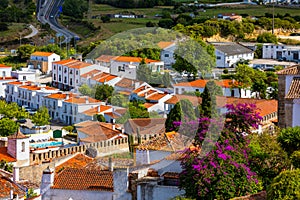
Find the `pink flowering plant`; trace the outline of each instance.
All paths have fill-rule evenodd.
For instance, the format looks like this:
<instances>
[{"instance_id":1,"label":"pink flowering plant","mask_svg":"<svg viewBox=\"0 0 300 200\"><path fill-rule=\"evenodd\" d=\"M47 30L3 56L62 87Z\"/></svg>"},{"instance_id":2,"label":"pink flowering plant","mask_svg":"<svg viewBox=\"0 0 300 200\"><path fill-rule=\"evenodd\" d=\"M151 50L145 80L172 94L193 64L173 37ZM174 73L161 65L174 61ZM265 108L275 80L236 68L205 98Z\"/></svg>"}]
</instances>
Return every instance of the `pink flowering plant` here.
<instances>
[{"instance_id":1,"label":"pink flowering plant","mask_svg":"<svg viewBox=\"0 0 300 200\"><path fill-rule=\"evenodd\" d=\"M227 199L257 192L261 189L256 173L252 172L249 166L248 154L250 149L248 148L249 142L247 135L251 134L251 128L258 128L261 118L257 112L255 106L250 104L240 104L236 105L225 105L228 111L225 116L225 120L224 124L220 123L221 120L215 119L204 118L196 120L199 126L195 127L195 122L180 125L197 129L193 144L193 148L187 148L184 152L184 157L181 163L183 170L180 176L180 187L185 190L187 197L199 199ZM183 128L184 132L188 132L188 128ZM193 132L195 130L189 129Z\"/></svg>"}]
</instances>

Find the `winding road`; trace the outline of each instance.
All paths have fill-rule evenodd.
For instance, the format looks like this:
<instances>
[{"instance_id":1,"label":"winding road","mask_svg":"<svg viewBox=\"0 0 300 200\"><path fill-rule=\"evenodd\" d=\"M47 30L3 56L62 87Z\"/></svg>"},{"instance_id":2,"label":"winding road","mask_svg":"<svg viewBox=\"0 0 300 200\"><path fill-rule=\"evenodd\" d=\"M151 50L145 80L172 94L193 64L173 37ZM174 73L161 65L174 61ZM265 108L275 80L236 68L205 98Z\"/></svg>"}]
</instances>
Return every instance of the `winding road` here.
<instances>
[{"instance_id":1,"label":"winding road","mask_svg":"<svg viewBox=\"0 0 300 200\"><path fill-rule=\"evenodd\" d=\"M57 18L59 16L60 8L62 7L63 1L64 0L38 0L37 5L37 19L43 24L49 24L51 29L57 32L57 37L59 37L63 36L64 40L61 42L65 43L69 43L73 37L76 40L80 38L78 35L70 31L58 23Z\"/></svg>"},{"instance_id":2,"label":"winding road","mask_svg":"<svg viewBox=\"0 0 300 200\"><path fill-rule=\"evenodd\" d=\"M38 32L38 29L37 29L32 25L30 23L29 27L32 31L29 35L22 37L25 38L30 38L38 34L39 30Z\"/></svg>"}]
</instances>

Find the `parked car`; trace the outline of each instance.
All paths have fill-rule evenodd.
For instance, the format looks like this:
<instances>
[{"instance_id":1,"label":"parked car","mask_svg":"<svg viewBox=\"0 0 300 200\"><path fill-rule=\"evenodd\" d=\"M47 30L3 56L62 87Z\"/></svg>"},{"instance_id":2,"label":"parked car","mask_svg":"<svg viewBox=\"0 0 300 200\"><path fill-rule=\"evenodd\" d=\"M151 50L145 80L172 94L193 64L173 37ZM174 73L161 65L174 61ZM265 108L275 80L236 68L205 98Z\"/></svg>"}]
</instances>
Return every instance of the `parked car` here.
<instances>
[{"instance_id":1,"label":"parked car","mask_svg":"<svg viewBox=\"0 0 300 200\"><path fill-rule=\"evenodd\" d=\"M23 118L24 119L20 119L15 122L17 122L22 124L27 122L27 120Z\"/></svg>"}]
</instances>

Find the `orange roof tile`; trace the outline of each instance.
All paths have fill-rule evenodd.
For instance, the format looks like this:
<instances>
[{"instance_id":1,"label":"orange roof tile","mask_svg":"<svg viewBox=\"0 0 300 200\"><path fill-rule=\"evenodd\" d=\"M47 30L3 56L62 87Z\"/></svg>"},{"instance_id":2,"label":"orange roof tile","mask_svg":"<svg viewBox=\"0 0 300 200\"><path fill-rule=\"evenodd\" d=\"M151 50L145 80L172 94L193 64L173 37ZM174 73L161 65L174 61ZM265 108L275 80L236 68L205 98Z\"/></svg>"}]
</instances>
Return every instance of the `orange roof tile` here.
<instances>
[{"instance_id":1,"label":"orange roof tile","mask_svg":"<svg viewBox=\"0 0 300 200\"><path fill-rule=\"evenodd\" d=\"M0 68L12 68L12 67L5 65L0 63Z\"/></svg>"},{"instance_id":2,"label":"orange roof tile","mask_svg":"<svg viewBox=\"0 0 300 200\"><path fill-rule=\"evenodd\" d=\"M77 60L73 59L64 59L66 60L62 60L54 62L52 63L56 64L65 65L65 64L77 62Z\"/></svg>"},{"instance_id":3,"label":"orange roof tile","mask_svg":"<svg viewBox=\"0 0 300 200\"><path fill-rule=\"evenodd\" d=\"M76 60L78 62L67 63L64 65L70 68L79 69L87 67L92 65L91 63L87 63Z\"/></svg>"},{"instance_id":4,"label":"orange roof tile","mask_svg":"<svg viewBox=\"0 0 300 200\"><path fill-rule=\"evenodd\" d=\"M118 125L115 125L115 129L114 131L111 123L107 123L95 121L85 121L77 124L75 124L76 130L81 132L87 135L88 136L84 138L80 138L80 141L83 142L91 143L94 142L105 141L110 139L121 134L121 130L118 130Z\"/></svg>"},{"instance_id":5,"label":"orange roof tile","mask_svg":"<svg viewBox=\"0 0 300 200\"><path fill-rule=\"evenodd\" d=\"M45 86L42 87L37 85L23 85L25 86L20 86L20 88L23 88L29 90L40 90L44 88L46 90L59 90L56 88L47 86L43 87Z\"/></svg>"},{"instance_id":6,"label":"orange roof tile","mask_svg":"<svg viewBox=\"0 0 300 200\"><path fill-rule=\"evenodd\" d=\"M281 70L277 72L276 73L276 74L281 75L299 75L300 73L300 65L293 65L295 66L291 66Z\"/></svg>"},{"instance_id":7,"label":"orange roof tile","mask_svg":"<svg viewBox=\"0 0 300 200\"><path fill-rule=\"evenodd\" d=\"M158 100L166 96L167 94L160 93L157 93L149 95L145 98L148 100Z\"/></svg>"},{"instance_id":8,"label":"orange roof tile","mask_svg":"<svg viewBox=\"0 0 300 200\"><path fill-rule=\"evenodd\" d=\"M204 88L206 84L209 80L207 80L199 79L194 81L188 82L184 82L175 84L174 86L191 87ZM215 83L219 86L225 88L229 88L239 83L236 82L238 81L227 80L229 79L223 79L225 80L215 81Z\"/></svg>"},{"instance_id":9,"label":"orange roof tile","mask_svg":"<svg viewBox=\"0 0 300 200\"><path fill-rule=\"evenodd\" d=\"M70 168L78 168L78 169L82 168L86 166L94 160L94 159L83 154L79 154L77 155L63 163L59 165L55 168L55 172L58 173L63 169Z\"/></svg>"},{"instance_id":10,"label":"orange roof tile","mask_svg":"<svg viewBox=\"0 0 300 200\"><path fill-rule=\"evenodd\" d=\"M24 85L22 84L27 85L32 83L28 81L27 82L15 81L14 82L10 82L6 84L19 85Z\"/></svg>"},{"instance_id":11,"label":"orange roof tile","mask_svg":"<svg viewBox=\"0 0 300 200\"><path fill-rule=\"evenodd\" d=\"M138 87L137 89L133 90L133 93L138 93L144 90L151 88L151 86L145 85Z\"/></svg>"},{"instance_id":12,"label":"orange roof tile","mask_svg":"<svg viewBox=\"0 0 300 200\"><path fill-rule=\"evenodd\" d=\"M151 95L155 93L157 93L157 91L152 89L148 90L142 91L138 94L138 96L143 97Z\"/></svg>"},{"instance_id":13,"label":"orange roof tile","mask_svg":"<svg viewBox=\"0 0 300 200\"><path fill-rule=\"evenodd\" d=\"M10 193L12 189L14 195L18 194L18 196L21 200L22 199L25 197L26 193L15 183L10 179L12 177L5 176L5 175L1 173L0 176L0 186L1 184L0 191L0 198L3 199L11 199L10 197Z\"/></svg>"},{"instance_id":14,"label":"orange roof tile","mask_svg":"<svg viewBox=\"0 0 300 200\"><path fill-rule=\"evenodd\" d=\"M4 160L8 162L16 162L17 160L13 157L7 153L7 147L0 147L0 160Z\"/></svg>"},{"instance_id":15,"label":"orange roof tile","mask_svg":"<svg viewBox=\"0 0 300 200\"><path fill-rule=\"evenodd\" d=\"M5 80L3 81L8 80L18 80L16 78L12 77L0 77L0 80Z\"/></svg>"},{"instance_id":16,"label":"orange roof tile","mask_svg":"<svg viewBox=\"0 0 300 200\"><path fill-rule=\"evenodd\" d=\"M172 42L164 42L162 41L157 44L159 47L159 48L164 49L176 43Z\"/></svg>"},{"instance_id":17,"label":"orange roof tile","mask_svg":"<svg viewBox=\"0 0 300 200\"><path fill-rule=\"evenodd\" d=\"M101 55L101 56L95 59L96 60L101 62L105 62L109 63L112 59L116 58L118 56L106 55Z\"/></svg>"},{"instance_id":18,"label":"orange roof tile","mask_svg":"<svg viewBox=\"0 0 300 200\"><path fill-rule=\"evenodd\" d=\"M101 78L102 79L96 80L99 82L103 83L111 80L117 78L117 76L113 75L109 75L109 76Z\"/></svg>"},{"instance_id":19,"label":"orange roof tile","mask_svg":"<svg viewBox=\"0 0 300 200\"><path fill-rule=\"evenodd\" d=\"M83 112L85 114L91 116L95 116L93 115L101 113L107 110L112 108L111 106L101 105L100 105L96 107L95 107L87 110ZM98 110L99 107L100 106L100 111L98 111Z\"/></svg>"},{"instance_id":20,"label":"orange roof tile","mask_svg":"<svg viewBox=\"0 0 300 200\"><path fill-rule=\"evenodd\" d=\"M148 109L149 108L155 105L156 104L158 103L144 103L144 107Z\"/></svg>"},{"instance_id":21,"label":"orange roof tile","mask_svg":"<svg viewBox=\"0 0 300 200\"><path fill-rule=\"evenodd\" d=\"M45 97L48 97L46 98L59 99L66 99L67 98L67 94L65 93L54 93L56 94L51 94ZM69 93L68 96L69 94L69 98L76 96L78 94Z\"/></svg>"},{"instance_id":22,"label":"orange roof tile","mask_svg":"<svg viewBox=\"0 0 300 200\"><path fill-rule=\"evenodd\" d=\"M165 104L172 104L174 105L181 100L186 99L187 99L194 105L192 106L197 106L201 104L202 100L202 99L203 98L192 95L183 95L177 94L175 95L174 95L169 99L166 101L165 100Z\"/></svg>"},{"instance_id":23,"label":"orange roof tile","mask_svg":"<svg viewBox=\"0 0 300 200\"><path fill-rule=\"evenodd\" d=\"M46 56L47 57L53 54L54 53L48 52L40 52L38 51L33 53L30 55L37 56L41 56L45 57Z\"/></svg>"},{"instance_id":24,"label":"orange roof tile","mask_svg":"<svg viewBox=\"0 0 300 200\"><path fill-rule=\"evenodd\" d=\"M87 73L81 75L82 78L86 78L91 77L91 78L100 73L101 73L101 70L100 70L95 69Z\"/></svg>"},{"instance_id":25,"label":"orange roof tile","mask_svg":"<svg viewBox=\"0 0 300 200\"><path fill-rule=\"evenodd\" d=\"M296 99L300 98L300 78L298 77L294 77L289 88L289 90L285 97L287 99Z\"/></svg>"},{"instance_id":26,"label":"orange roof tile","mask_svg":"<svg viewBox=\"0 0 300 200\"><path fill-rule=\"evenodd\" d=\"M17 132L12 135L11 135L6 138L11 139L21 139L30 138L22 133L21 132L19 129Z\"/></svg>"},{"instance_id":27,"label":"orange roof tile","mask_svg":"<svg viewBox=\"0 0 300 200\"><path fill-rule=\"evenodd\" d=\"M113 182L113 173L110 171L92 170L67 168L57 175L55 177L53 186L50 188L57 189L78 190L85 190L104 191L108 191L112 192L114 191Z\"/></svg>"},{"instance_id":28,"label":"orange roof tile","mask_svg":"<svg viewBox=\"0 0 300 200\"><path fill-rule=\"evenodd\" d=\"M141 62L143 58L137 57L122 56L118 56L118 57L111 59L119 62L132 62L139 63ZM144 61L145 59L145 63L149 64L147 63L157 62L161 62L158 60L153 60L145 58Z\"/></svg>"},{"instance_id":29,"label":"orange roof tile","mask_svg":"<svg viewBox=\"0 0 300 200\"><path fill-rule=\"evenodd\" d=\"M96 103L101 102L101 101L94 99L90 97L82 96L75 96L77 97L72 97L64 101L66 102L75 104L79 104L92 103Z\"/></svg>"}]
</instances>

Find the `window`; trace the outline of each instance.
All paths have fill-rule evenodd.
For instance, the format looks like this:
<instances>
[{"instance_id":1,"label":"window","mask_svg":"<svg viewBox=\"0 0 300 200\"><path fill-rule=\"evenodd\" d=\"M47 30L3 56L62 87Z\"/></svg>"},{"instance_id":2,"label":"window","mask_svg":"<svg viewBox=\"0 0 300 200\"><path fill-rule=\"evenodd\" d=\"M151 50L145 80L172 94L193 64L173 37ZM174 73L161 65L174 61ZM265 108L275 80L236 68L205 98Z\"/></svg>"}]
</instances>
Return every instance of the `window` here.
<instances>
[{"instance_id":1,"label":"window","mask_svg":"<svg viewBox=\"0 0 300 200\"><path fill-rule=\"evenodd\" d=\"M74 84L73 83L73 81L71 77L70 79L70 85Z\"/></svg>"},{"instance_id":2,"label":"window","mask_svg":"<svg viewBox=\"0 0 300 200\"><path fill-rule=\"evenodd\" d=\"M23 76L23 80L26 80L26 76Z\"/></svg>"},{"instance_id":3,"label":"window","mask_svg":"<svg viewBox=\"0 0 300 200\"><path fill-rule=\"evenodd\" d=\"M4 70L2 73L2 77L6 77L6 72Z\"/></svg>"},{"instance_id":4,"label":"window","mask_svg":"<svg viewBox=\"0 0 300 200\"><path fill-rule=\"evenodd\" d=\"M67 73L67 69L65 67L64 72L65 73Z\"/></svg>"},{"instance_id":5,"label":"window","mask_svg":"<svg viewBox=\"0 0 300 200\"><path fill-rule=\"evenodd\" d=\"M268 46L265 47L268 48Z\"/></svg>"},{"instance_id":6,"label":"window","mask_svg":"<svg viewBox=\"0 0 300 200\"><path fill-rule=\"evenodd\" d=\"M56 70L56 65L55 66L54 64L53 69Z\"/></svg>"},{"instance_id":7,"label":"window","mask_svg":"<svg viewBox=\"0 0 300 200\"><path fill-rule=\"evenodd\" d=\"M55 61L55 58L53 58L53 61Z\"/></svg>"},{"instance_id":8,"label":"window","mask_svg":"<svg viewBox=\"0 0 300 200\"><path fill-rule=\"evenodd\" d=\"M69 73L72 74L73 73L71 69Z\"/></svg>"},{"instance_id":9,"label":"window","mask_svg":"<svg viewBox=\"0 0 300 200\"><path fill-rule=\"evenodd\" d=\"M59 71L61 71L61 66L59 66Z\"/></svg>"},{"instance_id":10,"label":"window","mask_svg":"<svg viewBox=\"0 0 300 200\"><path fill-rule=\"evenodd\" d=\"M76 75L78 75L78 71L76 71Z\"/></svg>"},{"instance_id":11,"label":"window","mask_svg":"<svg viewBox=\"0 0 300 200\"><path fill-rule=\"evenodd\" d=\"M168 57L169 57L169 54L166 54L163 56Z\"/></svg>"},{"instance_id":12,"label":"window","mask_svg":"<svg viewBox=\"0 0 300 200\"><path fill-rule=\"evenodd\" d=\"M67 77L64 77L64 83L67 83Z\"/></svg>"},{"instance_id":13,"label":"window","mask_svg":"<svg viewBox=\"0 0 300 200\"><path fill-rule=\"evenodd\" d=\"M123 66L118 66L118 71L120 72L121 71L125 71L125 67Z\"/></svg>"},{"instance_id":14,"label":"window","mask_svg":"<svg viewBox=\"0 0 300 200\"><path fill-rule=\"evenodd\" d=\"M77 85L78 83L78 78L76 81Z\"/></svg>"},{"instance_id":15,"label":"window","mask_svg":"<svg viewBox=\"0 0 300 200\"><path fill-rule=\"evenodd\" d=\"M61 75L59 75L59 82L61 82Z\"/></svg>"},{"instance_id":16,"label":"window","mask_svg":"<svg viewBox=\"0 0 300 200\"><path fill-rule=\"evenodd\" d=\"M221 58L221 56L217 56L217 59L220 60Z\"/></svg>"},{"instance_id":17,"label":"window","mask_svg":"<svg viewBox=\"0 0 300 200\"><path fill-rule=\"evenodd\" d=\"M54 75L53 79L55 82L56 78L56 75Z\"/></svg>"},{"instance_id":18,"label":"window","mask_svg":"<svg viewBox=\"0 0 300 200\"><path fill-rule=\"evenodd\" d=\"M25 152L25 142L22 142L22 147L21 151L24 152Z\"/></svg>"}]
</instances>

